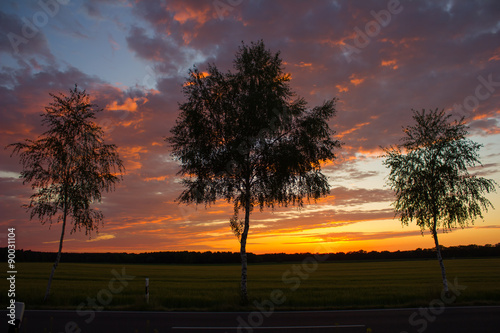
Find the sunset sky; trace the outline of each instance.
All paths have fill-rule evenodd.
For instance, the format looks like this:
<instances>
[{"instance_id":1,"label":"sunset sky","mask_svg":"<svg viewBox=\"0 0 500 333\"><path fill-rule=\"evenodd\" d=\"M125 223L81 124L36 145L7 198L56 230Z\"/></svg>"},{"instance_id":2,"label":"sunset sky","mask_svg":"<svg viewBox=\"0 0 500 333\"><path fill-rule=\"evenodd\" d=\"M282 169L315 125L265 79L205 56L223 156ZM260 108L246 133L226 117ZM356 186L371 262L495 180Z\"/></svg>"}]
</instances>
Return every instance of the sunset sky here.
<instances>
[{"instance_id":1,"label":"sunset sky","mask_svg":"<svg viewBox=\"0 0 500 333\"><path fill-rule=\"evenodd\" d=\"M411 124L411 109L445 109L456 117L465 116L470 128L470 138L484 145L480 152L483 165L470 171L500 182L500 1L363 1L217 0L213 1L43 0L7 1L0 3L0 146L36 137L44 131L39 116L51 100L49 93L67 92L76 84L90 94L94 103L105 110L98 114L97 122L105 129L107 142L117 144L126 169L124 178L113 193L105 193L100 207L105 215L104 225L89 239L84 232L66 233L63 252L239 251L239 242L228 227L233 205L224 201L208 207L179 205L175 200L182 190L177 173L180 165L170 157L170 148L162 138L168 136L178 114L178 103L185 101L181 90L189 69L195 65L203 72L209 62L224 71L229 70L239 45L262 39L271 52L280 52L294 92L306 99L310 108L338 96L337 116L329 123L344 144L334 162L322 166L331 183L331 194L300 209L292 207L252 212L247 250L254 253L406 250L434 247L432 236L413 225L403 227L392 210L393 193L385 184L388 171L382 164L380 147L398 143L404 126ZM42 225L20 206L27 203L32 190L19 179L21 168L17 155L11 158L9 150L0 149L0 247L5 247L8 227L16 227L16 245L20 250L57 251L62 224ZM487 196L495 207L472 225L439 236L443 246L500 243L500 195L498 191Z\"/></svg>"}]
</instances>

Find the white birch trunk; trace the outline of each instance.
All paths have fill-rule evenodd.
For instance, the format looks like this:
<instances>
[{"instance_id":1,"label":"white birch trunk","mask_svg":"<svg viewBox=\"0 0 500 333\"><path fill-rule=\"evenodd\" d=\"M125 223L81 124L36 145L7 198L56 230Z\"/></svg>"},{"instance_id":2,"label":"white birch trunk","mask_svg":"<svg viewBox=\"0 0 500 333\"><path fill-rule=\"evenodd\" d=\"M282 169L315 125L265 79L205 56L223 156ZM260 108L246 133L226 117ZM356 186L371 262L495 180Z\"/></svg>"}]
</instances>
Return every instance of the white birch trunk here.
<instances>
[{"instance_id":1,"label":"white birch trunk","mask_svg":"<svg viewBox=\"0 0 500 333\"><path fill-rule=\"evenodd\" d=\"M432 231L432 233L434 240L436 248L437 253L437 257L440 265L443 283L444 290L447 295L449 292L448 284L446 276L446 273L442 257L439 243L438 238L436 227L434 227Z\"/></svg>"},{"instance_id":2,"label":"white birch trunk","mask_svg":"<svg viewBox=\"0 0 500 333\"><path fill-rule=\"evenodd\" d=\"M50 275L44 298L44 302L47 300L49 295L52 281L55 271L60 261L62 250L64 236L66 223L67 215L67 201L66 199L65 203L63 215L63 222L61 235L60 240L58 253ZM65 194L66 196L66 191Z\"/></svg>"},{"instance_id":3,"label":"white birch trunk","mask_svg":"<svg viewBox=\"0 0 500 333\"><path fill-rule=\"evenodd\" d=\"M243 232L241 236L240 253L241 257L241 296L242 303L245 304L248 302L247 281L247 263L246 244L249 228L250 204L248 199L245 205L245 221L244 228Z\"/></svg>"}]
</instances>

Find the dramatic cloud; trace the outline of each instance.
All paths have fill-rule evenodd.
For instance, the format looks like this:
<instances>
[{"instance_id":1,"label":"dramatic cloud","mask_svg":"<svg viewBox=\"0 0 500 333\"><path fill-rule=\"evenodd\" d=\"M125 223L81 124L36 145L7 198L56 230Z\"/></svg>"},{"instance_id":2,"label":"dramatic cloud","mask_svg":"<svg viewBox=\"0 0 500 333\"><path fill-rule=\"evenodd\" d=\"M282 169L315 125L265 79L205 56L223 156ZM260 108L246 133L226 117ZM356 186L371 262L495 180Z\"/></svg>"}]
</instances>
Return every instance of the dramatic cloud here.
<instances>
[{"instance_id":1,"label":"dramatic cloud","mask_svg":"<svg viewBox=\"0 0 500 333\"><path fill-rule=\"evenodd\" d=\"M221 1L173 0L165 1L91 0L45 9L37 3L4 2L0 7L0 146L36 137L44 131L38 116L51 101L50 94L66 93L76 84L90 94L93 102L102 110L96 121L105 131L107 140L117 145L126 168L124 180L113 193L106 193L100 206L106 218L98 233L90 239L79 232L67 237L69 251L238 250L238 242L228 227L233 205L220 201L211 207L179 205L175 200L182 190L178 175L179 165L172 158L165 139L176 120L179 103L183 103L182 86L189 69L196 65L202 72L210 62L223 71L232 70L234 56L241 44L261 40L274 52L280 51L286 71L292 75L292 89L312 107L337 97L337 115L329 122L343 145L335 161L323 164L332 186L330 195L299 209L291 207L252 212L248 251L258 252L312 251L317 243L334 246L335 250L407 249L423 247L419 227L401 230L392 210L393 193L384 185L387 172L381 161L382 148L395 143L403 136L402 127L411 123L411 109L443 109L468 121L472 138L484 145L481 156L484 166L472 169L475 174L495 179L499 178L500 85L500 1L331 1L321 0ZM28 221L28 215L21 206L29 200L31 189L16 178L21 170L17 158L10 158L10 150L0 150L0 227L17 226L18 247L35 250L55 250L60 230L60 225L43 226L37 221ZM485 214L485 224L443 236L443 245L453 245L465 242L494 243L499 236L500 215L494 210ZM499 193L488 196L495 206L500 206Z\"/></svg>"},{"instance_id":2,"label":"dramatic cloud","mask_svg":"<svg viewBox=\"0 0 500 333\"><path fill-rule=\"evenodd\" d=\"M0 8L0 53L4 53L11 54L16 57L31 56L37 55L48 61L54 61L54 57L51 52L45 35L26 17L21 18L16 15L10 15L4 12Z\"/></svg>"}]
</instances>

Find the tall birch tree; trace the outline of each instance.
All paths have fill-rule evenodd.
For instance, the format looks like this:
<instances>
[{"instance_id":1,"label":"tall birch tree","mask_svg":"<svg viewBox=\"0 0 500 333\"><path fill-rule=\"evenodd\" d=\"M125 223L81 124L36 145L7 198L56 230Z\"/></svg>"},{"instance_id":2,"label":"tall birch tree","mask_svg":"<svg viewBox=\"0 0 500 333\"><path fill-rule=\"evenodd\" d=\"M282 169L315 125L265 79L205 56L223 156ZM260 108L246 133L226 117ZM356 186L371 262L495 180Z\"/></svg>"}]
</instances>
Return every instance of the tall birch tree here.
<instances>
[{"instance_id":1,"label":"tall birch tree","mask_svg":"<svg viewBox=\"0 0 500 333\"><path fill-rule=\"evenodd\" d=\"M230 220L230 225L240 242L241 266L241 295L243 302L247 302L247 260L246 247L250 226L250 216L254 208L294 205L302 205L305 200L317 199L329 192L327 177L321 172L321 162L336 158L333 150L340 147L340 143L332 138L334 131L329 127L328 120L335 115L335 99L326 101L321 105L308 110L305 99L297 97L289 86L290 76L284 72L279 52L274 54L261 42L241 46L234 61L235 72L221 73L215 65L209 65L206 73L192 68L184 85L185 102L180 105L180 114L168 140L172 146L172 154L181 164L180 174L185 189L179 197L179 202L211 205L221 198L233 203L234 215ZM244 218L238 218L241 210Z\"/></svg>"},{"instance_id":2,"label":"tall birch tree","mask_svg":"<svg viewBox=\"0 0 500 333\"><path fill-rule=\"evenodd\" d=\"M441 109L416 111L412 110L415 124L404 128L405 136L401 144L385 148L384 163L390 170L387 183L395 191L396 199L394 203L395 212L404 226L415 220L422 231L429 229L435 244L437 256L441 270L444 290L449 292L444 265L438 238L438 228L447 231L457 226L464 227L478 218L483 218L482 211L492 207L491 202L483 195L496 190L497 184L492 180L470 174L468 169L480 165L479 154L480 145L467 138L468 128L463 119L451 121L451 114L447 114Z\"/></svg>"},{"instance_id":3,"label":"tall birch tree","mask_svg":"<svg viewBox=\"0 0 500 333\"><path fill-rule=\"evenodd\" d=\"M64 237L67 224L72 223L71 233L83 229L88 236L92 230L97 230L104 217L100 210L92 208L92 204L101 201L101 192L113 190L116 183L120 181L124 168L115 145L104 143L104 132L95 122L95 113L103 111L90 102L90 96L84 91L79 91L76 84L68 96L61 94L50 94L53 99L42 115L42 124L49 129L35 140L27 139L23 142L15 143L6 146L13 149L12 155L19 154L23 169L19 177L23 179L23 184L30 183L34 193L30 198L30 203L24 206L30 213L30 219L38 218L42 224L52 224L54 216L62 223L62 227L57 256L51 272L45 294L44 301L48 299L54 273L60 261Z\"/></svg>"}]
</instances>

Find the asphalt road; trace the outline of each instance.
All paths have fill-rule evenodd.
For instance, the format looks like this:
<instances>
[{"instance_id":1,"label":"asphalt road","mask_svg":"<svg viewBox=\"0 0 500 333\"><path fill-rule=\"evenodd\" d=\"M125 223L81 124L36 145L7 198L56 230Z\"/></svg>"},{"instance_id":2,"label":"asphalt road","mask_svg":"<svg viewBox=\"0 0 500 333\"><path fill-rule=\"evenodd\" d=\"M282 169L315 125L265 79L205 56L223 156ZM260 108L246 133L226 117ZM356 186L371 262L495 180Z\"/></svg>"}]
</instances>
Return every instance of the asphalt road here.
<instances>
[{"instance_id":1,"label":"asphalt road","mask_svg":"<svg viewBox=\"0 0 500 333\"><path fill-rule=\"evenodd\" d=\"M441 333L446 332L461 333L479 332L486 333L500 333L500 306L492 307L436 307L430 308L366 310L276 312L243 312L123 312L115 311L93 312L61 311L41 311L33 310L25 312L23 323L19 333L115 333L157 333L171 332L175 333L202 332L225 333L243 332L270 333L284 332L291 333L301 333L305 332L316 333L395 332ZM0 311L4 320L4 327L8 327L6 311Z\"/></svg>"}]
</instances>

